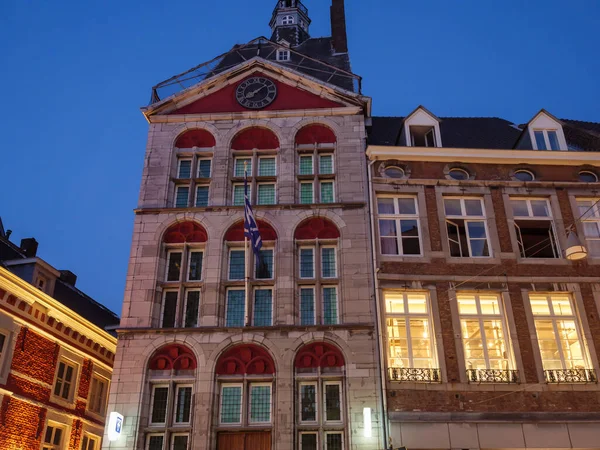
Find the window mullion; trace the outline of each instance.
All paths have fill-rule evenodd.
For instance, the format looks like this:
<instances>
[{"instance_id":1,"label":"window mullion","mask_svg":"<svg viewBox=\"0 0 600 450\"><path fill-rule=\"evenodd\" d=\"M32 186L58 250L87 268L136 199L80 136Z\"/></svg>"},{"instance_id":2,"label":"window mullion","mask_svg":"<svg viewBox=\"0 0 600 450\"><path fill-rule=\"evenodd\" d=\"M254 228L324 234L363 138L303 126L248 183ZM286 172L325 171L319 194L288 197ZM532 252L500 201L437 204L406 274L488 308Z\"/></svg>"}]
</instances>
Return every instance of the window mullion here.
<instances>
[{"instance_id":1,"label":"window mullion","mask_svg":"<svg viewBox=\"0 0 600 450\"><path fill-rule=\"evenodd\" d=\"M410 317L408 313L406 313L405 320L406 331L407 341L407 347L410 367L413 368L415 367L413 354L412 343L412 336L410 328Z\"/></svg>"}]
</instances>

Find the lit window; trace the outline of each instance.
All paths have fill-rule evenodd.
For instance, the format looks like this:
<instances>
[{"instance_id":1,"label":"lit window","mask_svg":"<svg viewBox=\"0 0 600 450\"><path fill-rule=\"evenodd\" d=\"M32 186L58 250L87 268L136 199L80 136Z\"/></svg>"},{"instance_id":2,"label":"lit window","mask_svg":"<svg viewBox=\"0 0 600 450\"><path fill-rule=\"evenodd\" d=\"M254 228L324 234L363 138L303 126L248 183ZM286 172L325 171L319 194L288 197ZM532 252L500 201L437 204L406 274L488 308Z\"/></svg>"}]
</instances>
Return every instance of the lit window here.
<instances>
[{"instance_id":1,"label":"lit window","mask_svg":"<svg viewBox=\"0 0 600 450\"><path fill-rule=\"evenodd\" d=\"M431 126L410 126L411 146L416 147L436 147L435 138L435 128Z\"/></svg>"},{"instance_id":2,"label":"lit window","mask_svg":"<svg viewBox=\"0 0 600 450\"><path fill-rule=\"evenodd\" d=\"M48 424L46 427L46 431L44 435L44 439L42 445L42 450L63 450L63 440L65 433L65 428L61 427L54 424Z\"/></svg>"},{"instance_id":3,"label":"lit window","mask_svg":"<svg viewBox=\"0 0 600 450\"><path fill-rule=\"evenodd\" d=\"M76 365L65 360L60 360L58 366L53 393L56 396L69 401L71 400L77 378L77 370Z\"/></svg>"},{"instance_id":4,"label":"lit window","mask_svg":"<svg viewBox=\"0 0 600 450\"><path fill-rule=\"evenodd\" d=\"M448 175L453 179L458 181L462 181L469 180L470 176L468 172L463 169L457 168L453 168L449 170Z\"/></svg>"},{"instance_id":5,"label":"lit window","mask_svg":"<svg viewBox=\"0 0 600 450\"><path fill-rule=\"evenodd\" d=\"M189 194L190 190L189 186L177 186L176 188L175 207L178 208L186 208L188 205Z\"/></svg>"},{"instance_id":6,"label":"lit window","mask_svg":"<svg viewBox=\"0 0 600 450\"><path fill-rule=\"evenodd\" d=\"M546 199L539 199L517 198L512 197L510 203L512 208L517 239L520 254L522 258L561 258L549 201Z\"/></svg>"},{"instance_id":7,"label":"lit window","mask_svg":"<svg viewBox=\"0 0 600 450\"><path fill-rule=\"evenodd\" d=\"M444 202L448 239L451 257L487 257L491 256L489 237L483 200L479 198L445 197Z\"/></svg>"},{"instance_id":8,"label":"lit window","mask_svg":"<svg viewBox=\"0 0 600 450\"><path fill-rule=\"evenodd\" d=\"M199 158L198 161L198 178L211 178L212 174L212 162L211 158Z\"/></svg>"},{"instance_id":9,"label":"lit window","mask_svg":"<svg viewBox=\"0 0 600 450\"><path fill-rule=\"evenodd\" d=\"M104 416L107 396L108 390L108 381L102 378L93 375L90 387L90 392L88 402L88 410L101 416Z\"/></svg>"},{"instance_id":10,"label":"lit window","mask_svg":"<svg viewBox=\"0 0 600 450\"><path fill-rule=\"evenodd\" d=\"M272 205L276 204L276 193L275 184L271 183L259 183L258 188L257 205Z\"/></svg>"},{"instance_id":11,"label":"lit window","mask_svg":"<svg viewBox=\"0 0 600 450\"><path fill-rule=\"evenodd\" d=\"M500 297L494 294L474 294L458 293L457 297L466 367L469 381L478 382L517 382L516 376L508 371L512 369L511 354L508 343L508 330Z\"/></svg>"},{"instance_id":12,"label":"lit window","mask_svg":"<svg viewBox=\"0 0 600 450\"><path fill-rule=\"evenodd\" d=\"M585 238L587 242L587 249L591 256L598 257L600 256L600 207L599 205L600 199L577 199L577 204L584 231Z\"/></svg>"},{"instance_id":13,"label":"lit window","mask_svg":"<svg viewBox=\"0 0 600 450\"><path fill-rule=\"evenodd\" d=\"M598 182L598 177L594 172L588 171L582 171L580 172L579 173L579 181L587 183L594 183Z\"/></svg>"},{"instance_id":14,"label":"lit window","mask_svg":"<svg viewBox=\"0 0 600 450\"><path fill-rule=\"evenodd\" d=\"M82 439L82 443L81 450L99 450L99 446L100 438L95 436L92 436L88 434L84 434L84 435Z\"/></svg>"},{"instance_id":15,"label":"lit window","mask_svg":"<svg viewBox=\"0 0 600 450\"><path fill-rule=\"evenodd\" d=\"M385 168L384 173L386 177L391 178L397 179L401 179L405 178L405 172L402 168L393 166Z\"/></svg>"},{"instance_id":16,"label":"lit window","mask_svg":"<svg viewBox=\"0 0 600 450\"><path fill-rule=\"evenodd\" d=\"M245 316L245 291L242 289L227 289L227 295L226 314L225 323L226 327L241 327L245 326L244 322Z\"/></svg>"},{"instance_id":17,"label":"lit window","mask_svg":"<svg viewBox=\"0 0 600 450\"><path fill-rule=\"evenodd\" d=\"M530 294L529 298L534 318L536 332L544 370L546 375L546 382L576 381L562 378L565 376L575 377L581 381L594 381L588 379L590 366L589 359L583 342L579 319L576 314L572 298L569 294Z\"/></svg>"},{"instance_id":18,"label":"lit window","mask_svg":"<svg viewBox=\"0 0 600 450\"><path fill-rule=\"evenodd\" d=\"M421 255L420 228L420 223L418 212L417 201L415 197L378 197L377 200L378 207L381 253L385 255Z\"/></svg>"},{"instance_id":19,"label":"lit window","mask_svg":"<svg viewBox=\"0 0 600 450\"><path fill-rule=\"evenodd\" d=\"M515 178L520 181L527 182L534 181L535 177L533 173L527 170L519 169L521 170L516 170L514 173L514 178Z\"/></svg>"},{"instance_id":20,"label":"lit window","mask_svg":"<svg viewBox=\"0 0 600 450\"><path fill-rule=\"evenodd\" d=\"M388 367L393 378L402 381L418 381L420 376L430 376L429 380L425 377L422 381L440 381L434 347L432 320L432 316L428 297L426 293L414 292L384 292L386 313L388 352ZM420 372L414 369L431 369L431 372Z\"/></svg>"},{"instance_id":21,"label":"lit window","mask_svg":"<svg viewBox=\"0 0 600 450\"><path fill-rule=\"evenodd\" d=\"M334 189L333 182L329 181L322 181L320 184L320 202L324 204L330 203L334 203Z\"/></svg>"},{"instance_id":22,"label":"lit window","mask_svg":"<svg viewBox=\"0 0 600 450\"><path fill-rule=\"evenodd\" d=\"M178 163L178 178L181 179L187 179L191 178L191 174L192 160L190 159L180 159Z\"/></svg>"},{"instance_id":23,"label":"lit window","mask_svg":"<svg viewBox=\"0 0 600 450\"><path fill-rule=\"evenodd\" d=\"M282 25L291 25L295 23L294 17L290 15L285 15L287 16L283 16L282 21Z\"/></svg>"},{"instance_id":24,"label":"lit window","mask_svg":"<svg viewBox=\"0 0 600 450\"><path fill-rule=\"evenodd\" d=\"M277 56L276 54L277 60L278 61L288 61L291 59L290 56L290 51L288 50L277 50Z\"/></svg>"},{"instance_id":25,"label":"lit window","mask_svg":"<svg viewBox=\"0 0 600 450\"><path fill-rule=\"evenodd\" d=\"M535 142L538 150L560 150L560 146L557 131L555 130L534 130Z\"/></svg>"}]
</instances>

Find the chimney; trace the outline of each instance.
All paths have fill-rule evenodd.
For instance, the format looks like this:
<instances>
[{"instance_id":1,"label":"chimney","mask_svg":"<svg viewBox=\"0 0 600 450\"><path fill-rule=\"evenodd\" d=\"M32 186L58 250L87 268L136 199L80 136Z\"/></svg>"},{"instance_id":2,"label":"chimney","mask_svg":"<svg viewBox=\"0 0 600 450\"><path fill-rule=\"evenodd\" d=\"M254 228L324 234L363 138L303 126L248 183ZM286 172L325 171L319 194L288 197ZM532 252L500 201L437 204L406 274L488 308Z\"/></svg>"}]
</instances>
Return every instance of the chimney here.
<instances>
[{"instance_id":1,"label":"chimney","mask_svg":"<svg viewBox=\"0 0 600 450\"><path fill-rule=\"evenodd\" d=\"M60 270L60 280L71 286L75 286L77 280L77 276L72 272L68 270Z\"/></svg>"},{"instance_id":2,"label":"chimney","mask_svg":"<svg viewBox=\"0 0 600 450\"><path fill-rule=\"evenodd\" d=\"M20 244L20 248L24 253L27 258L32 258L36 256L38 248L38 243L35 238L24 238L26 239L22 239Z\"/></svg>"},{"instance_id":3,"label":"chimney","mask_svg":"<svg viewBox=\"0 0 600 450\"><path fill-rule=\"evenodd\" d=\"M347 53L348 51L346 25L344 0L332 0L332 5L330 9L332 36L333 46L335 53Z\"/></svg>"}]
</instances>

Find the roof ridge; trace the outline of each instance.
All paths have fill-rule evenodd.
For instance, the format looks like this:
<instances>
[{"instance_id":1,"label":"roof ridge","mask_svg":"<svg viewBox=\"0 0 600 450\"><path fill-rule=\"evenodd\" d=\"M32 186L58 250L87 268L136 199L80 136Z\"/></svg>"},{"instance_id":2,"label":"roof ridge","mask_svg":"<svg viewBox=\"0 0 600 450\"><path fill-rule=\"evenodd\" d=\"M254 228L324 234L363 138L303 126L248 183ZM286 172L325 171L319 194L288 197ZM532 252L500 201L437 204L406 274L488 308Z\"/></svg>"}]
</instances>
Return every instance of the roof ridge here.
<instances>
[{"instance_id":1,"label":"roof ridge","mask_svg":"<svg viewBox=\"0 0 600 450\"><path fill-rule=\"evenodd\" d=\"M586 121L585 120L571 119L561 118L560 120L562 121L566 121L582 123L586 123L590 124L599 125L600 127L600 122Z\"/></svg>"}]
</instances>

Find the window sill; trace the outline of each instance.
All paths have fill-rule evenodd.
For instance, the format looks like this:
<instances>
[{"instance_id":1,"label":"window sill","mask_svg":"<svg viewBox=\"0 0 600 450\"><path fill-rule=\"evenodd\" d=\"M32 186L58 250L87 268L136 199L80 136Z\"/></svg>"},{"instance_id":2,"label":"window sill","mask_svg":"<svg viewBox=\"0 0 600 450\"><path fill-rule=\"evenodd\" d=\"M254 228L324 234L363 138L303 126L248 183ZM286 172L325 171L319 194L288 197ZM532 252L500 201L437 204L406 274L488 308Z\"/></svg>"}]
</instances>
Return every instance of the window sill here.
<instances>
[{"instance_id":1,"label":"window sill","mask_svg":"<svg viewBox=\"0 0 600 450\"><path fill-rule=\"evenodd\" d=\"M527 258L517 257L517 264L541 264L548 265L546 264L555 265L569 265L570 261L563 258Z\"/></svg>"}]
</instances>

